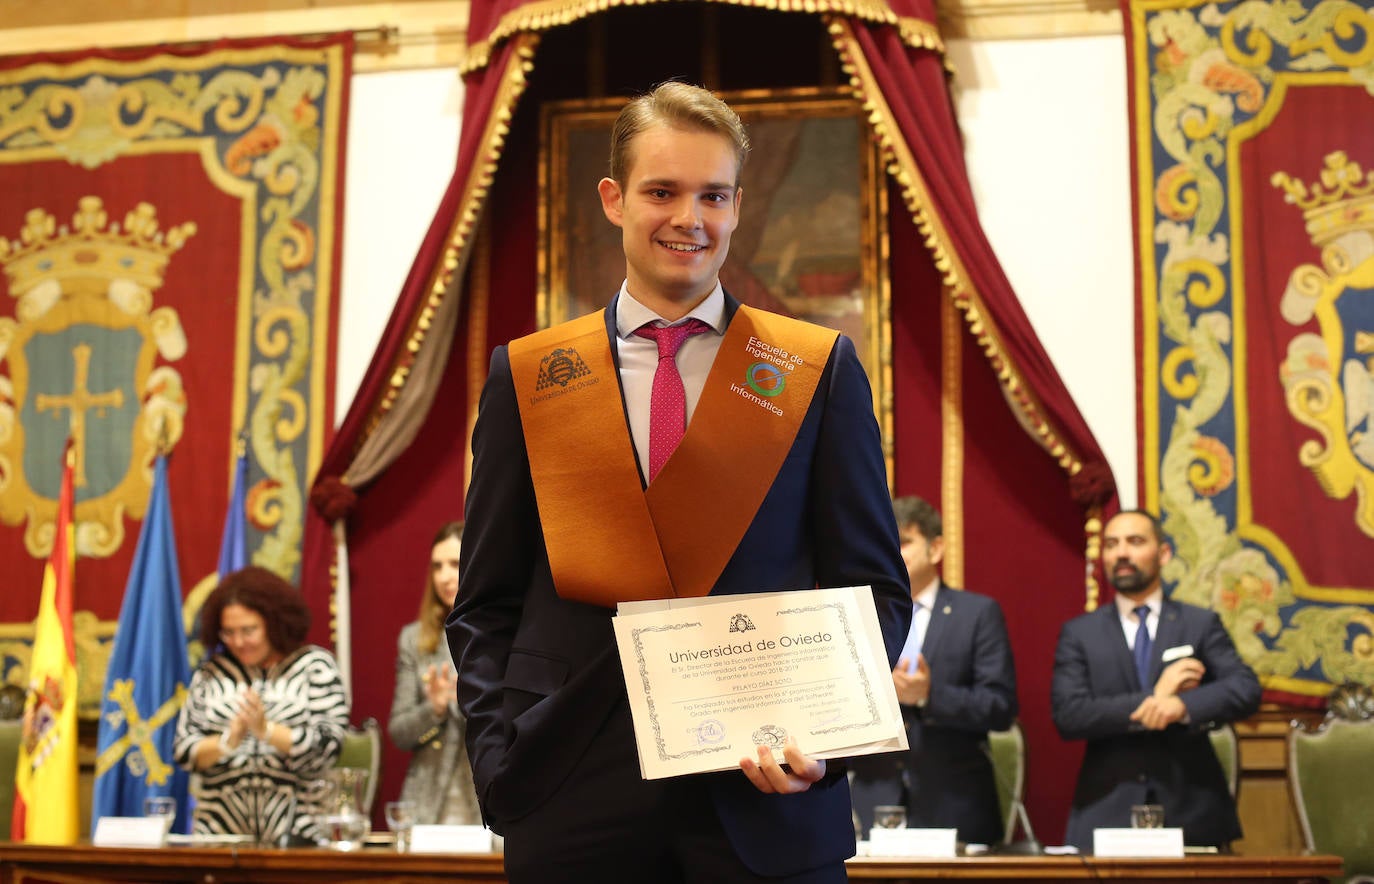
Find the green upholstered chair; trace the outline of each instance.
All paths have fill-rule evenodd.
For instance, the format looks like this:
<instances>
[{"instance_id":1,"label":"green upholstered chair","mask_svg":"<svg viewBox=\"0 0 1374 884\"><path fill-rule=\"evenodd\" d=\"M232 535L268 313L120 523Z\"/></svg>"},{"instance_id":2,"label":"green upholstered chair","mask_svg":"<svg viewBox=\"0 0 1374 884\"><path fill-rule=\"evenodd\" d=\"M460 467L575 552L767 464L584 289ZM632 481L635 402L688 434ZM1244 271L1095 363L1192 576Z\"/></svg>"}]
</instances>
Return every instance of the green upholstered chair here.
<instances>
[{"instance_id":1,"label":"green upholstered chair","mask_svg":"<svg viewBox=\"0 0 1374 884\"><path fill-rule=\"evenodd\" d=\"M1228 723L1211 730L1209 736L1213 747L1225 775L1229 791L1233 800L1237 797L1239 780L1238 747L1238 739L1234 727Z\"/></svg>"},{"instance_id":2,"label":"green upholstered chair","mask_svg":"<svg viewBox=\"0 0 1374 884\"><path fill-rule=\"evenodd\" d=\"M1374 721L1352 721L1332 717L1313 732L1295 724L1288 741L1288 776L1305 843L1309 852L1342 856L1348 882L1374 880L1374 814L1370 811L1374 790Z\"/></svg>"},{"instance_id":3,"label":"green upholstered chair","mask_svg":"<svg viewBox=\"0 0 1374 884\"><path fill-rule=\"evenodd\" d=\"M364 797L365 806L361 810L366 814L370 814L377 788L380 769L381 741L379 726L375 719L369 718L359 727L350 727L346 733L340 755L335 763L335 767L363 769L369 772Z\"/></svg>"},{"instance_id":4,"label":"green upholstered chair","mask_svg":"<svg viewBox=\"0 0 1374 884\"><path fill-rule=\"evenodd\" d=\"M0 720L0 841L9 841L15 786L15 778L22 732L22 723L18 720Z\"/></svg>"},{"instance_id":5,"label":"green upholstered chair","mask_svg":"<svg viewBox=\"0 0 1374 884\"><path fill-rule=\"evenodd\" d=\"M1004 822L1004 844L1012 844L1018 821L1027 840L1034 841L1035 837L1023 804L1026 763L1026 747L1024 733L1018 720L1014 721L1008 730L989 732L989 746L995 777L1001 816Z\"/></svg>"}]
</instances>

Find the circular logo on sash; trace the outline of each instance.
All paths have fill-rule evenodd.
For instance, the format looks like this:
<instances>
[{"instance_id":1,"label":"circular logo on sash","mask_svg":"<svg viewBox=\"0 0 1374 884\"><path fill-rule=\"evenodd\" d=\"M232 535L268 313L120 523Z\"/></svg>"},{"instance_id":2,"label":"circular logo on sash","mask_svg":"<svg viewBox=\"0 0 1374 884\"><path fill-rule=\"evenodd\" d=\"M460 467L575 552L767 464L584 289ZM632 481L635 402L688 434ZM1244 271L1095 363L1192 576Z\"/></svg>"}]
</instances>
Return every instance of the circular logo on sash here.
<instances>
[{"instance_id":1,"label":"circular logo on sash","mask_svg":"<svg viewBox=\"0 0 1374 884\"><path fill-rule=\"evenodd\" d=\"M746 384L756 393L765 397L776 396L785 389L785 379L783 369L771 363L761 361L750 365L746 371Z\"/></svg>"}]
</instances>

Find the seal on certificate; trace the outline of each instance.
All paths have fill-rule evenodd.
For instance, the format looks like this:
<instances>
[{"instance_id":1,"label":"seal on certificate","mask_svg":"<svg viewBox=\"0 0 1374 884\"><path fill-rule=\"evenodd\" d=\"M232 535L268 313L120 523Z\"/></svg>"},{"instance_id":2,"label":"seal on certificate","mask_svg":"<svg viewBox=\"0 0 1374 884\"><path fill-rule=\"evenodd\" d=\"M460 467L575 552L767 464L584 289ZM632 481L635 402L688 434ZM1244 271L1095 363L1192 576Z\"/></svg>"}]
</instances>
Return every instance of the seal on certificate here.
<instances>
[{"instance_id":1,"label":"seal on certificate","mask_svg":"<svg viewBox=\"0 0 1374 884\"><path fill-rule=\"evenodd\" d=\"M757 745L762 745L774 749L780 749L785 745L787 734L786 729L770 724L760 727L751 734L753 742Z\"/></svg>"},{"instance_id":2,"label":"seal on certificate","mask_svg":"<svg viewBox=\"0 0 1374 884\"><path fill-rule=\"evenodd\" d=\"M702 722L694 728L690 728L688 732L694 735L699 745L708 745L720 743L725 737L725 730L723 725L719 720L709 719Z\"/></svg>"},{"instance_id":3,"label":"seal on certificate","mask_svg":"<svg viewBox=\"0 0 1374 884\"><path fill-rule=\"evenodd\" d=\"M750 618L745 613L737 613L730 619L729 633L740 633L756 629Z\"/></svg>"}]
</instances>

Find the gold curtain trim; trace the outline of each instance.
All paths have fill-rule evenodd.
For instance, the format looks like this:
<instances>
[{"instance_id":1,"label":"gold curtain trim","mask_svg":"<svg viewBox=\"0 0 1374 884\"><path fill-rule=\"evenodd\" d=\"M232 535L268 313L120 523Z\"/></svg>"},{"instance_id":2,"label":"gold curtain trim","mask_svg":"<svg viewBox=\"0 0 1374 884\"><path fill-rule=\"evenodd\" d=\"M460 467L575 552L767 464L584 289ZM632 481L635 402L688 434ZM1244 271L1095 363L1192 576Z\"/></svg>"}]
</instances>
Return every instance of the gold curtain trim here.
<instances>
[{"instance_id":1,"label":"gold curtain trim","mask_svg":"<svg viewBox=\"0 0 1374 884\"><path fill-rule=\"evenodd\" d=\"M962 587L967 585L965 581L963 476L965 461L965 430L961 381L962 341L961 319L948 298L940 301L941 336L943 353L941 374L942 458L942 479L941 506L945 544L943 571L946 581L952 585Z\"/></svg>"},{"instance_id":2,"label":"gold curtain trim","mask_svg":"<svg viewBox=\"0 0 1374 884\"><path fill-rule=\"evenodd\" d=\"M930 204L927 187L890 110L846 22L831 17L828 26L855 98L860 101L887 163L887 171L900 186L904 200L955 306L964 314L965 323L994 370L1005 395L1038 443L1072 476L1082 469L1081 458L1067 446L1004 349L1000 332L963 266L938 215L927 208Z\"/></svg>"},{"instance_id":3,"label":"gold curtain trim","mask_svg":"<svg viewBox=\"0 0 1374 884\"><path fill-rule=\"evenodd\" d=\"M853 93L864 109L869 123L883 153L888 173L901 187L902 196L925 245L930 252L950 301L963 315L966 326L987 359L1017 420L1071 478L1084 467L1081 458L1067 445L1005 350L1001 335L955 250L938 214L930 209L929 190L847 21L836 16L828 16L827 26ZM1100 548L1100 520L1091 510L1085 517L1085 552ZM1085 605L1096 606L1098 588L1089 566L1085 571ZM1088 555L1089 564L1096 556Z\"/></svg>"},{"instance_id":4,"label":"gold curtain trim","mask_svg":"<svg viewBox=\"0 0 1374 884\"><path fill-rule=\"evenodd\" d=\"M472 438L478 413L481 395L487 378L489 357L488 328L490 316L491 248L491 225L489 221L480 226L475 244L468 304L468 329L467 410L464 452L464 501L471 480L472 458Z\"/></svg>"},{"instance_id":5,"label":"gold curtain trim","mask_svg":"<svg viewBox=\"0 0 1374 884\"><path fill-rule=\"evenodd\" d=\"M667 0L536 0L506 14L484 39L470 44L460 68L462 75L489 65L494 48L507 39L518 33L536 33L574 22L614 7L646 5ZM904 42L913 47L945 52L945 45L935 24L916 18L899 16L891 10L886 0L709 0L735 5L789 12L851 16L896 27Z\"/></svg>"},{"instance_id":6,"label":"gold curtain trim","mask_svg":"<svg viewBox=\"0 0 1374 884\"><path fill-rule=\"evenodd\" d=\"M484 129L475 166L468 176L446 247L427 280L428 299L411 320L405 345L391 370L391 375L384 392L374 406L354 446L355 454L391 411L406 384L435 316L465 264L478 218L495 176L517 103L527 86L539 37L534 34L522 34L504 73Z\"/></svg>"}]
</instances>

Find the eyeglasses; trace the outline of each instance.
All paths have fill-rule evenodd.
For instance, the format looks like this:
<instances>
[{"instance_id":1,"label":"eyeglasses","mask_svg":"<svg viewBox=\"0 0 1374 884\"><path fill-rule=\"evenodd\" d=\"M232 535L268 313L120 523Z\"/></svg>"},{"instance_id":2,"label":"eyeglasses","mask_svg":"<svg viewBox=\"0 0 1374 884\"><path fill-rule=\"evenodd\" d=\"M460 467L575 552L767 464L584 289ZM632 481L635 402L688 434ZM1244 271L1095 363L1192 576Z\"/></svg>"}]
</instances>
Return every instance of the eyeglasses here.
<instances>
[{"instance_id":1,"label":"eyeglasses","mask_svg":"<svg viewBox=\"0 0 1374 884\"><path fill-rule=\"evenodd\" d=\"M231 629L221 629L218 634L221 641L228 642L236 638L246 640L250 640L259 636L262 632L263 627L259 624L255 624Z\"/></svg>"}]
</instances>

